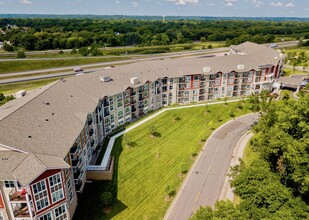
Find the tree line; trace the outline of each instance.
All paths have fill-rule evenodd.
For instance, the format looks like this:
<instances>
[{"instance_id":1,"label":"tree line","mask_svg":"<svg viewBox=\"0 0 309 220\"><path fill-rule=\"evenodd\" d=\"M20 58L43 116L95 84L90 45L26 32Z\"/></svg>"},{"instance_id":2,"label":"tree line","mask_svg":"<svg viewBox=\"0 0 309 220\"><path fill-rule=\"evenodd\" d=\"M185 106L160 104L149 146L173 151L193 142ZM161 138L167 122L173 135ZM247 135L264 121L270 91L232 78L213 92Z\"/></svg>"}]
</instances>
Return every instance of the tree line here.
<instances>
[{"instance_id":1,"label":"tree line","mask_svg":"<svg viewBox=\"0 0 309 220\"><path fill-rule=\"evenodd\" d=\"M0 34L0 41L8 41L12 44L5 49L12 50L22 49L31 50L65 49L88 47L94 44L101 46L130 46L135 45L139 46L160 45L165 45L187 43L198 41L226 41L227 45L234 44L238 44L249 40L258 43L266 43L274 41L277 36L289 35L293 36L297 39L302 38L309 32L309 23L298 21L263 21L221 20L177 20L169 21L130 19L97 19L79 18L71 19L49 18L36 18L32 19L28 18L6 18L0 20L0 26L3 34Z\"/></svg>"},{"instance_id":2,"label":"tree line","mask_svg":"<svg viewBox=\"0 0 309 220\"><path fill-rule=\"evenodd\" d=\"M299 101L291 100L288 93L283 93L281 100L277 102L270 102L271 100L266 94L262 94L260 98L252 96L249 100L252 110L261 112L261 117L258 123L253 129L255 134L250 143L250 148L257 156L248 164L241 162L239 166L235 166L230 174L233 178L231 185L234 189L234 193L240 197L240 203L236 205L229 201L221 201L216 204L214 210L210 207L202 207L192 218L192 220L227 219L309 219L309 138L309 93L302 93Z\"/></svg>"}]
</instances>

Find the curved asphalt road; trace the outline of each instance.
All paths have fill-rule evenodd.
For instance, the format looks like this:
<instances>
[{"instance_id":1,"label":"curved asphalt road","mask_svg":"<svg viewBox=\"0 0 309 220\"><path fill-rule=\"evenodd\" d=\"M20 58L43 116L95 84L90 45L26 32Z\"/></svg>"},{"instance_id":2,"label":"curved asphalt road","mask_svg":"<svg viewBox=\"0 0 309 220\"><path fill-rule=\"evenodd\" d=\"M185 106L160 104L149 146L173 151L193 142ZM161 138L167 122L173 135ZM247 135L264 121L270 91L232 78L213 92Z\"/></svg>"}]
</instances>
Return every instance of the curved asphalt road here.
<instances>
[{"instance_id":1,"label":"curved asphalt road","mask_svg":"<svg viewBox=\"0 0 309 220\"><path fill-rule=\"evenodd\" d=\"M171 205L164 218L164 220L186 220L202 206L208 205L213 206L217 200L219 200L222 189L229 167L234 148L241 137L250 130L253 124L258 121L259 114L255 113L256 114L251 114L240 117L225 124L219 128L209 137L197 159L186 178L176 197Z\"/></svg>"}]
</instances>

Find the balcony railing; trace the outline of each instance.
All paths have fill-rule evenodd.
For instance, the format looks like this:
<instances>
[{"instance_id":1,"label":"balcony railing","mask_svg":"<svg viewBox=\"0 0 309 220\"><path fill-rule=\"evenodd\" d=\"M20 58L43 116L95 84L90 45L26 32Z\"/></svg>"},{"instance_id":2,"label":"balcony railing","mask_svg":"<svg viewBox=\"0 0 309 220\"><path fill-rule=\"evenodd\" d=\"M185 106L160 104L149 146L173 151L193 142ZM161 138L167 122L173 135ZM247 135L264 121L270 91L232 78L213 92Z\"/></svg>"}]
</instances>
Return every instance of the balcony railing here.
<instances>
[{"instance_id":1,"label":"balcony railing","mask_svg":"<svg viewBox=\"0 0 309 220\"><path fill-rule=\"evenodd\" d=\"M23 201L29 201L30 199L30 197L26 190L26 189L23 188L19 190L17 188L13 188L9 193L9 197L10 201L14 201L18 202Z\"/></svg>"},{"instance_id":2,"label":"balcony railing","mask_svg":"<svg viewBox=\"0 0 309 220\"><path fill-rule=\"evenodd\" d=\"M27 204L22 203L19 208L17 205L13 211L14 217L17 218L29 218L30 216L29 208L28 208Z\"/></svg>"}]
</instances>

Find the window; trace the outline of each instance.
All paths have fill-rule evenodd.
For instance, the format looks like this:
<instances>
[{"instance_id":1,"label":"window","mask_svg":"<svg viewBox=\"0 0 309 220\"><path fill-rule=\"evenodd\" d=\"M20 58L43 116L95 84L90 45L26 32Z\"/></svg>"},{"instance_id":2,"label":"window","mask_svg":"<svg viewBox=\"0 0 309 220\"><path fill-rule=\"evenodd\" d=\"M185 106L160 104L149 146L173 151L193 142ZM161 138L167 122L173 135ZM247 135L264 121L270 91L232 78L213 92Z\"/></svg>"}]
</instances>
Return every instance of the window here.
<instances>
[{"instance_id":1,"label":"window","mask_svg":"<svg viewBox=\"0 0 309 220\"><path fill-rule=\"evenodd\" d=\"M42 180L38 182L34 184L33 184L32 188L34 193L34 195L36 202L36 207L38 211L39 211L49 205L49 203L46 186L45 181L46 180Z\"/></svg>"},{"instance_id":2,"label":"window","mask_svg":"<svg viewBox=\"0 0 309 220\"><path fill-rule=\"evenodd\" d=\"M4 181L6 189L7 188L14 188L15 187L14 182L15 181Z\"/></svg>"},{"instance_id":3,"label":"window","mask_svg":"<svg viewBox=\"0 0 309 220\"><path fill-rule=\"evenodd\" d=\"M120 101L122 100L122 94L118 94L117 96L117 100Z\"/></svg>"},{"instance_id":4,"label":"window","mask_svg":"<svg viewBox=\"0 0 309 220\"><path fill-rule=\"evenodd\" d=\"M73 198L73 193L71 179L69 178L67 182L67 186L69 194L69 198L70 204L72 202Z\"/></svg>"},{"instance_id":5,"label":"window","mask_svg":"<svg viewBox=\"0 0 309 220\"><path fill-rule=\"evenodd\" d=\"M195 88L199 87L199 82L197 81L195 81L193 87L194 85L194 89Z\"/></svg>"},{"instance_id":6,"label":"window","mask_svg":"<svg viewBox=\"0 0 309 220\"><path fill-rule=\"evenodd\" d=\"M198 94L198 90L193 90L193 94L196 95Z\"/></svg>"},{"instance_id":7,"label":"window","mask_svg":"<svg viewBox=\"0 0 309 220\"><path fill-rule=\"evenodd\" d=\"M190 88L191 86L191 84L190 83L186 83L186 88Z\"/></svg>"},{"instance_id":8,"label":"window","mask_svg":"<svg viewBox=\"0 0 309 220\"><path fill-rule=\"evenodd\" d=\"M125 113L127 113L125 114L130 113L130 107L126 107L128 108L125 108Z\"/></svg>"},{"instance_id":9,"label":"window","mask_svg":"<svg viewBox=\"0 0 309 220\"><path fill-rule=\"evenodd\" d=\"M199 75L194 75L194 80L199 80Z\"/></svg>"},{"instance_id":10,"label":"window","mask_svg":"<svg viewBox=\"0 0 309 220\"><path fill-rule=\"evenodd\" d=\"M64 196L62 186L61 176L58 172L58 174L54 175L51 177L49 177L49 182L52 199L53 204L54 203L60 200L65 197Z\"/></svg>"},{"instance_id":11,"label":"window","mask_svg":"<svg viewBox=\"0 0 309 220\"><path fill-rule=\"evenodd\" d=\"M186 76L185 79L186 82L190 82L191 80L191 76Z\"/></svg>"},{"instance_id":12,"label":"window","mask_svg":"<svg viewBox=\"0 0 309 220\"><path fill-rule=\"evenodd\" d=\"M38 219L41 220L52 220L52 216L50 212L45 214L44 215L39 217Z\"/></svg>"},{"instance_id":13,"label":"window","mask_svg":"<svg viewBox=\"0 0 309 220\"><path fill-rule=\"evenodd\" d=\"M64 204L60 206L54 210L55 216L56 218L54 219L59 220L67 220L66 208Z\"/></svg>"},{"instance_id":14,"label":"window","mask_svg":"<svg viewBox=\"0 0 309 220\"><path fill-rule=\"evenodd\" d=\"M234 73L232 72L233 73L229 73L229 78L233 78L234 77Z\"/></svg>"},{"instance_id":15,"label":"window","mask_svg":"<svg viewBox=\"0 0 309 220\"><path fill-rule=\"evenodd\" d=\"M123 110L119 110L121 111L118 111L118 118L123 118Z\"/></svg>"}]
</instances>

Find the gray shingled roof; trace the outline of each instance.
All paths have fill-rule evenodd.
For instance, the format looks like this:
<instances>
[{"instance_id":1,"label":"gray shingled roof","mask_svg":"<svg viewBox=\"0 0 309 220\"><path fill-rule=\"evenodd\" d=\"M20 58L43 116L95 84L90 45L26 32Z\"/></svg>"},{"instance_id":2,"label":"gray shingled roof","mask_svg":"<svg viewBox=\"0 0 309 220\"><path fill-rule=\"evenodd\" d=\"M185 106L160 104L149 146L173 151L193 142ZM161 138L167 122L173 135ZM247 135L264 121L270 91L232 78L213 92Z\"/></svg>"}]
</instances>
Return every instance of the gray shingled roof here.
<instances>
[{"instance_id":1,"label":"gray shingled roof","mask_svg":"<svg viewBox=\"0 0 309 220\"><path fill-rule=\"evenodd\" d=\"M0 143L27 152L37 154L45 154L52 155L64 158L84 126L88 113L93 112L97 105L100 98L117 94L129 87L137 87L148 81L153 81L159 78L168 77L174 77L193 74L199 74L203 72L203 67L208 66L212 68L212 73L223 72L237 71L237 65L241 64L245 65L245 71L258 68L260 64L268 64L277 65L279 59L273 58L279 56L278 52L264 46L248 43L244 43L244 48L248 47L253 48L255 52L246 56L238 55L233 55L220 57L202 58L184 58L150 61L138 62L109 69L104 69L91 73L67 78L58 82L45 91L35 97L22 106L15 110L9 115L0 120ZM101 76L110 76L112 80L109 82L103 83L97 78ZM133 86L130 82L131 77L139 77L140 83Z\"/></svg>"},{"instance_id":2,"label":"gray shingled roof","mask_svg":"<svg viewBox=\"0 0 309 220\"><path fill-rule=\"evenodd\" d=\"M15 178L12 174L13 170L22 162L27 155L27 154L15 151L11 151L7 150L9 151L0 151L0 181L4 181L15 180Z\"/></svg>"}]
</instances>

